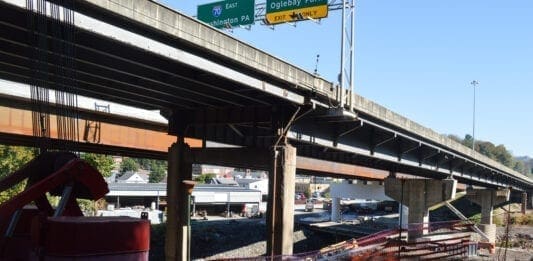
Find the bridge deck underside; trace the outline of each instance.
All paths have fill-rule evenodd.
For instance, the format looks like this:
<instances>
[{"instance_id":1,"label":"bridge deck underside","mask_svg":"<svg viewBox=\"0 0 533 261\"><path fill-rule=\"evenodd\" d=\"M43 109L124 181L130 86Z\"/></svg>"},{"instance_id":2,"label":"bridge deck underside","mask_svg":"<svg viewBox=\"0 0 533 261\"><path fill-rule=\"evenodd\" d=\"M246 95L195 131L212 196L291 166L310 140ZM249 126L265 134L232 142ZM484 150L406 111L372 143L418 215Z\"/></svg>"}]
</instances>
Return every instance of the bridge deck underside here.
<instances>
[{"instance_id":1,"label":"bridge deck underside","mask_svg":"<svg viewBox=\"0 0 533 261\"><path fill-rule=\"evenodd\" d=\"M205 70L199 70L168 58L147 53L143 50L116 41L110 38L82 30L76 30L74 50L76 66L75 79L67 79L57 72L71 69L64 66L65 58L63 53L64 43L60 35L49 35L40 39L31 36L31 23L47 22L48 28L56 28L55 31L64 30L64 26L59 26L52 20L29 15L24 10L2 5L0 24L0 71L2 78L28 83L36 83L52 89L67 89L89 97L95 97L147 109L212 107L235 106L269 105L280 101L266 94L212 74ZM38 63L48 63L47 71L36 73L31 69L43 65ZM36 40L46 41L47 50L42 48L43 44Z\"/></svg>"}]
</instances>

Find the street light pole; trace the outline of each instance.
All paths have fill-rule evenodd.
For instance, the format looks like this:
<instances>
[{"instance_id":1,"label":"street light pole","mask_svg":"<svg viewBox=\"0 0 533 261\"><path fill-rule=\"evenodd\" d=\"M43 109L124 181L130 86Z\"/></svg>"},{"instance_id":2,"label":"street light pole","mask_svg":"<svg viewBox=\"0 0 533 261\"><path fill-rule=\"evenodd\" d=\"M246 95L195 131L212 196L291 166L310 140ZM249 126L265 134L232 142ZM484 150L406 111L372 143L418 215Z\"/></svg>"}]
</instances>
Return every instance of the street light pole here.
<instances>
[{"instance_id":1,"label":"street light pole","mask_svg":"<svg viewBox=\"0 0 533 261\"><path fill-rule=\"evenodd\" d=\"M474 92L473 101L473 118L472 135L472 150L475 150L475 125L476 107L476 86L480 83L475 80L474 80L470 83L473 87L473 94Z\"/></svg>"}]
</instances>

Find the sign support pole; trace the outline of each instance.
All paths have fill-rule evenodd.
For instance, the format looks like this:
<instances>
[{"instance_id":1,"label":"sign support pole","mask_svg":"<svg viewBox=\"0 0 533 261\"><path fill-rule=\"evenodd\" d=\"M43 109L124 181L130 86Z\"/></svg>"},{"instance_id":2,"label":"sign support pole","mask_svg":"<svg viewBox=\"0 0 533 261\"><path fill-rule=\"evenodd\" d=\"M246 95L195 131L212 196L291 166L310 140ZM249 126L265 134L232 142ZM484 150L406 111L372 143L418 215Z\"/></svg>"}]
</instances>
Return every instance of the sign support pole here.
<instances>
[{"instance_id":1,"label":"sign support pole","mask_svg":"<svg viewBox=\"0 0 533 261\"><path fill-rule=\"evenodd\" d=\"M346 24L346 0L342 0L342 14L341 35L341 53L340 62L339 83L339 105L342 110L344 107L344 86L345 88L344 79L344 75L345 69L344 71L345 63L345 40L346 36L345 32Z\"/></svg>"},{"instance_id":2,"label":"sign support pole","mask_svg":"<svg viewBox=\"0 0 533 261\"><path fill-rule=\"evenodd\" d=\"M354 104L353 98L354 88L355 52L355 0L342 0L342 14L341 37L341 49L339 81L340 94L338 95L339 99L339 105L342 109L346 105L348 105L352 113ZM346 94L349 97L345 97Z\"/></svg>"}]
</instances>

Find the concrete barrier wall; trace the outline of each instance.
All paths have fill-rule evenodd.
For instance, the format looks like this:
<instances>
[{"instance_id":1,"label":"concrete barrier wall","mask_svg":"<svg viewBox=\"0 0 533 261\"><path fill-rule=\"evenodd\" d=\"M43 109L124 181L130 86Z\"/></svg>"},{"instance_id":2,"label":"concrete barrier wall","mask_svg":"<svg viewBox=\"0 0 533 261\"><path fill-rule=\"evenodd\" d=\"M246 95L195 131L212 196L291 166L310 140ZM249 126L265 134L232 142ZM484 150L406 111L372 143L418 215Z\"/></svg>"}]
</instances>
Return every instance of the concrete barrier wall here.
<instances>
[{"instance_id":1,"label":"concrete barrier wall","mask_svg":"<svg viewBox=\"0 0 533 261\"><path fill-rule=\"evenodd\" d=\"M524 175L509 168L500 163L493 160L451 139L417 123L386 108L376 103L361 96L354 94L354 106L355 110L379 119L405 130L421 137L441 146L447 147L452 151L467 157L472 158L486 165L522 179L533 183L533 181Z\"/></svg>"},{"instance_id":2,"label":"concrete barrier wall","mask_svg":"<svg viewBox=\"0 0 533 261\"><path fill-rule=\"evenodd\" d=\"M157 29L163 32L192 44L205 48L214 53L236 61L253 69L273 76L291 83L300 88L313 89L326 96L331 97L335 95L336 90L333 89L333 83L328 81L256 48L233 37L217 29L186 15L182 14L163 5L148 1L126 0L85 0L86 2L108 10L131 19L135 21Z\"/></svg>"}]
</instances>

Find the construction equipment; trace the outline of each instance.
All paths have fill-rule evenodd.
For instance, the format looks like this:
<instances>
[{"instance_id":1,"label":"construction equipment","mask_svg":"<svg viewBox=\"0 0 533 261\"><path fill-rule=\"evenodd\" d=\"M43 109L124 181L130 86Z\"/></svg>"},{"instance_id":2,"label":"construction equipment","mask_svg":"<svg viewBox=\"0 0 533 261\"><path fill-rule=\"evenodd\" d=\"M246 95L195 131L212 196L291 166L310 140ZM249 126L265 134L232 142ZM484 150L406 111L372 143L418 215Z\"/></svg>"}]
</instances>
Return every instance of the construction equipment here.
<instances>
[{"instance_id":1,"label":"construction equipment","mask_svg":"<svg viewBox=\"0 0 533 261\"><path fill-rule=\"evenodd\" d=\"M0 231L3 235L0 239L0 260L25 260L54 258L54 260L68 259L75 256L96 255L111 257L115 260L121 260L119 253L133 255L139 260L146 260L149 247L149 221L131 218L92 218L84 217L76 199L99 200L109 191L106 183L101 174L86 162L70 152L44 152L35 158L18 171L0 180L0 193L27 179L27 183L24 190L0 205ZM47 197L48 193L53 196L61 196L58 205L54 208Z\"/></svg>"}]
</instances>

